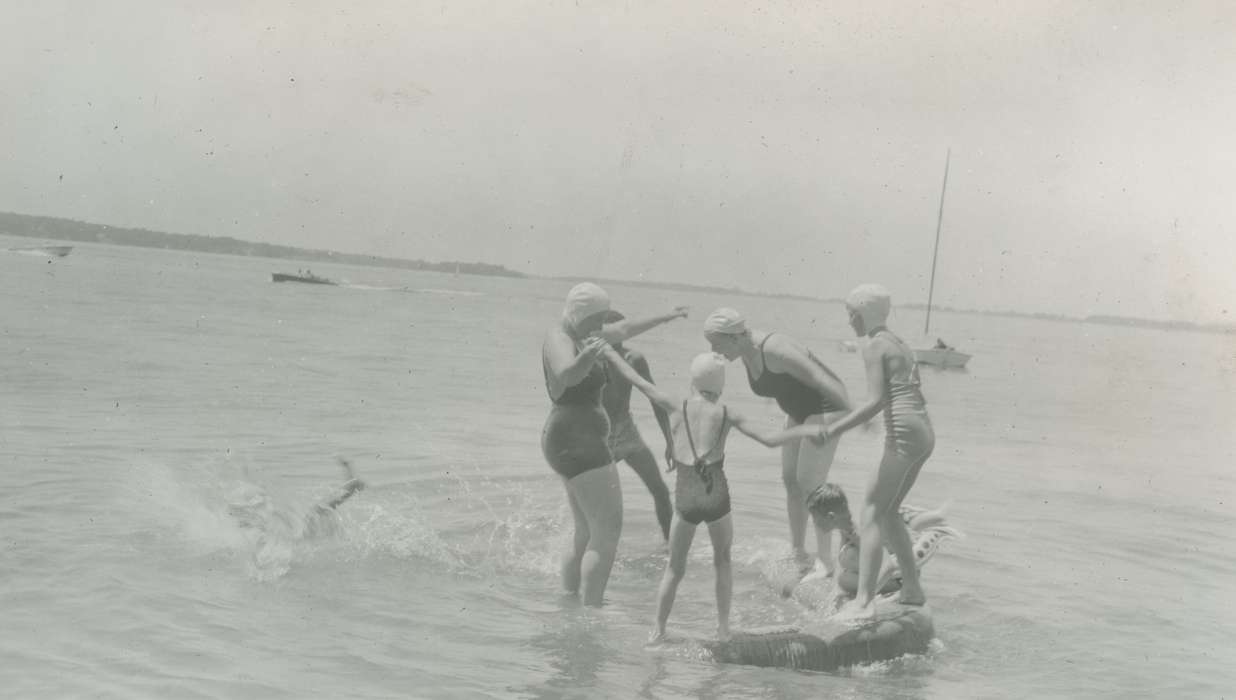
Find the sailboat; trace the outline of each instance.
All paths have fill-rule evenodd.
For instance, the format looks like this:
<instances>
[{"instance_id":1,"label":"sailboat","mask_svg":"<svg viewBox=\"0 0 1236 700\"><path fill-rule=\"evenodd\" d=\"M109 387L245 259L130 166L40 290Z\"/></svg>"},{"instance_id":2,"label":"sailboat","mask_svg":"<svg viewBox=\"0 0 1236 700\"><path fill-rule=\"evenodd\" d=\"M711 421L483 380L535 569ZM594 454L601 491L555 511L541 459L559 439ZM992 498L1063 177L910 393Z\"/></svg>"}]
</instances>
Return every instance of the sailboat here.
<instances>
[{"instance_id":1,"label":"sailboat","mask_svg":"<svg viewBox=\"0 0 1236 700\"><path fill-rule=\"evenodd\" d=\"M925 348L914 348L915 363L947 368L963 369L972 355L958 351L938 338L934 346ZM924 337L929 338L931 313L934 291L934 287L945 197L951 153L951 149L947 154L937 222L937 227L931 272L924 333Z\"/></svg>"}]
</instances>

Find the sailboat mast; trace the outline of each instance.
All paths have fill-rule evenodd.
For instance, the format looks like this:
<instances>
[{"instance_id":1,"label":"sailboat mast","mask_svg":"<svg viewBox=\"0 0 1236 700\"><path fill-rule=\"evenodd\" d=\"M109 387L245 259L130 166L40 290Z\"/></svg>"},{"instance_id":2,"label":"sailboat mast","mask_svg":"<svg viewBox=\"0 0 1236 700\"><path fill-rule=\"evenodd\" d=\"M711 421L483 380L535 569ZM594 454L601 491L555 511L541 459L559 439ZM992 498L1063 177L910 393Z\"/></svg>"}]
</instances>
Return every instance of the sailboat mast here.
<instances>
[{"instance_id":1,"label":"sailboat mast","mask_svg":"<svg viewBox=\"0 0 1236 700\"><path fill-rule=\"evenodd\" d=\"M934 291L934 286L943 213L949 166L951 155L951 147L946 154L946 162L938 214L936 235L932 263L925 323L924 336L929 335L930 320Z\"/></svg>"}]
</instances>

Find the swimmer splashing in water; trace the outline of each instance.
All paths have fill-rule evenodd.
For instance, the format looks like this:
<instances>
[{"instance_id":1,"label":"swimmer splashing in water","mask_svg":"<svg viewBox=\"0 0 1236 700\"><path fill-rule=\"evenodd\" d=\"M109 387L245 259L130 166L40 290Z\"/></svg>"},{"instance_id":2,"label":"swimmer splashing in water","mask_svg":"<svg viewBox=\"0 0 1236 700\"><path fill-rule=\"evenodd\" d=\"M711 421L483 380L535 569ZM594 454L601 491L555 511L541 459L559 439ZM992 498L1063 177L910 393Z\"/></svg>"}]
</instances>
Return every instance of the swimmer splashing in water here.
<instances>
[{"instance_id":1,"label":"swimmer splashing in water","mask_svg":"<svg viewBox=\"0 0 1236 700\"><path fill-rule=\"evenodd\" d=\"M254 537L253 564L257 571L266 571L279 561L276 552L288 549L289 544L332 534L338 529L337 508L367 486L365 482L356 476L349 461L338 458L347 479L333 494L317 503L306 513L297 516L277 507L265 489L247 481L234 488L228 498L228 512L235 520L240 528Z\"/></svg>"},{"instance_id":2,"label":"swimmer splashing in water","mask_svg":"<svg viewBox=\"0 0 1236 700\"><path fill-rule=\"evenodd\" d=\"M656 624L650 640L657 641L665 636L667 622L679 584L684 576L687 557L697 526L702 522L707 523L714 554L718 619L718 637L723 640L730 637L729 617L732 594L731 548L733 533L729 487L724 470L726 438L732 427L770 448L803 438L820 438L820 425L801 425L778 431L769 431L730 409L720 401L725 382L725 358L712 352L698 355L691 363L691 396L683 400L672 398L638 374L611 348L604 355L611 366L669 415L671 469L676 472L675 509L670 531L670 556L659 588Z\"/></svg>"}]
</instances>

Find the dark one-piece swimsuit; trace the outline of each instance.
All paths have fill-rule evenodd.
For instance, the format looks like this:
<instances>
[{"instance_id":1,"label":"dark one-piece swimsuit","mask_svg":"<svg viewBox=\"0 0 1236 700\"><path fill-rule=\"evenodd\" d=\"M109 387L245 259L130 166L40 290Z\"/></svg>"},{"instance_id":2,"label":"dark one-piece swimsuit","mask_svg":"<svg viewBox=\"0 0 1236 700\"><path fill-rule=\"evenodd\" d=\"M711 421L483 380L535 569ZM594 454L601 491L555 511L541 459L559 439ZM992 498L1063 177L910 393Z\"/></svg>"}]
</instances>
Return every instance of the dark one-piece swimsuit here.
<instances>
[{"instance_id":1,"label":"dark one-piece swimsuit","mask_svg":"<svg viewBox=\"0 0 1236 700\"><path fill-rule=\"evenodd\" d=\"M554 403L543 429L541 443L544 456L553 470L567 480L590 470L606 466L613 462L608 442L610 427L609 420L601 402L602 392L608 378L605 363L598 361L582 381L565 389L557 399L551 399ZM548 378L548 367L543 368Z\"/></svg>"},{"instance_id":2,"label":"dark one-piece swimsuit","mask_svg":"<svg viewBox=\"0 0 1236 700\"><path fill-rule=\"evenodd\" d=\"M692 464L683 463L676 459L672 460L670 469L677 472L675 492L675 508L684 521L696 525L702 522L715 522L730 513L731 505L728 484L724 471L724 454L714 462L705 463L696 449L686 413L686 400L682 408L684 425L694 460ZM723 417L718 442L727 428L728 413L723 406Z\"/></svg>"},{"instance_id":3,"label":"dark one-piece swimsuit","mask_svg":"<svg viewBox=\"0 0 1236 700\"><path fill-rule=\"evenodd\" d=\"M756 395L775 399L781 409L798 424L804 423L809 416L818 414L844 410L845 406L836 406L827 398L789 373L775 372L769 369L764 354L764 345L773 334L769 333L759 345L763 370L758 379L752 378L748 370L749 385ZM808 358L819 366L824 372L840 381L834 373L808 350Z\"/></svg>"}]
</instances>

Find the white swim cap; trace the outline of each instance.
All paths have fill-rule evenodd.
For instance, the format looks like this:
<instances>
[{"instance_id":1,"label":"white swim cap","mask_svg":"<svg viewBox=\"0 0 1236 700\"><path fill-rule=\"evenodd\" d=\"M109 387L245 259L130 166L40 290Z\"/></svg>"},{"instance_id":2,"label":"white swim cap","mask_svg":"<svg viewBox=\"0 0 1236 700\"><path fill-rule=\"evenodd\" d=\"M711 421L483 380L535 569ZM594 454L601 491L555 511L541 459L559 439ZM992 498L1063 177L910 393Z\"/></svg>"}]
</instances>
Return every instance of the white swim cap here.
<instances>
[{"instance_id":1,"label":"white swim cap","mask_svg":"<svg viewBox=\"0 0 1236 700\"><path fill-rule=\"evenodd\" d=\"M889 314L891 306L891 298L889 293L883 286L876 284L862 284L852 290L846 298L846 307L861 316L866 331L870 331L884 324Z\"/></svg>"},{"instance_id":2,"label":"white swim cap","mask_svg":"<svg viewBox=\"0 0 1236 700\"><path fill-rule=\"evenodd\" d=\"M738 311L727 307L722 307L713 311L704 321L704 334L742 335L747 332L744 316Z\"/></svg>"},{"instance_id":3,"label":"white swim cap","mask_svg":"<svg viewBox=\"0 0 1236 700\"><path fill-rule=\"evenodd\" d=\"M698 355L691 361L690 370L692 386L700 392L708 391L719 396L723 391L726 377L726 368L727 364L724 357L716 353L706 352Z\"/></svg>"},{"instance_id":4,"label":"white swim cap","mask_svg":"<svg viewBox=\"0 0 1236 700\"><path fill-rule=\"evenodd\" d=\"M610 301L607 293L599 286L593 283L585 282L577 285L568 292L564 310L564 317L571 326L577 326L584 320L593 315L610 309Z\"/></svg>"}]
</instances>

